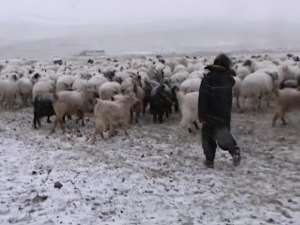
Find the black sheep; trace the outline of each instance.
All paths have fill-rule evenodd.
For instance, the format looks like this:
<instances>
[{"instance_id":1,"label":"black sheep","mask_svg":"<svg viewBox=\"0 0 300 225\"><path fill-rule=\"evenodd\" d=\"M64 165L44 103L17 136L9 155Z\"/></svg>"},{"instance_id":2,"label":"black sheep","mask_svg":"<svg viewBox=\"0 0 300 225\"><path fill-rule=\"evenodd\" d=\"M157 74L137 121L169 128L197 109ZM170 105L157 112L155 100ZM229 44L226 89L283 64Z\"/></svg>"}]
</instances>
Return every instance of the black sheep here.
<instances>
[{"instance_id":1,"label":"black sheep","mask_svg":"<svg viewBox=\"0 0 300 225\"><path fill-rule=\"evenodd\" d=\"M168 92L165 84L160 84L160 85L152 89L154 90L151 91L150 102L150 111L153 116L153 122L156 123L158 118L159 123L163 123L163 118L165 114L167 118L168 117L170 113L170 109L172 105L172 100L170 96L170 93Z\"/></svg>"},{"instance_id":2,"label":"black sheep","mask_svg":"<svg viewBox=\"0 0 300 225\"><path fill-rule=\"evenodd\" d=\"M94 60L92 59L88 59L87 63L90 64L94 64Z\"/></svg>"},{"instance_id":3,"label":"black sheep","mask_svg":"<svg viewBox=\"0 0 300 225\"><path fill-rule=\"evenodd\" d=\"M47 120L48 123L50 123L50 116L55 115L55 113L53 107L53 101L50 97L38 96L34 99L33 104L34 110L33 127L36 129L41 126L41 124L40 119L44 117L48 117Z\"/></svg>"},{"instance_id":4,"label":"black sheep","mask_svg":"<svg viewBox=\"0 0 300 225\"><path fill-rule=\"evenodd\" d=\"M105 78L106 78L110 81L114 81L113 80L115 76L116 70L111 70L113 71L107 71L103 73Z\"/></svg>"},{"instance_id":5,"label":"black sheep","mask_svg":"<svg viewBox=\"0 0 300 225\"><path fill-rule=\"evenodd\" d=\"M59 66L63 65L63 60L61 59L55 59L54 61L53 59L53 64L57 65L61 65Z\"/></svg>"}]
</instances>

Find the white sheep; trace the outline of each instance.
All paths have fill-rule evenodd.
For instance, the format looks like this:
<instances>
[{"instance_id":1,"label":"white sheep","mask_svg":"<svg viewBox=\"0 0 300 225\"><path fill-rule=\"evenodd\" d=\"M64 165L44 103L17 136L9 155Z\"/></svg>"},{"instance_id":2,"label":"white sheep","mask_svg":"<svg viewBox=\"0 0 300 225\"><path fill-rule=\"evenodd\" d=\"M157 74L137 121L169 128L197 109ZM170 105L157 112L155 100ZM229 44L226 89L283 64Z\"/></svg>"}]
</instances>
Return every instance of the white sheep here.
<instances>
[{"instance_id":1,"label":"white sheep","mask_svg":"<svg viewBox=\"0 0 300 225\"><path fill-rule=\"evenodd\" d=\"M247 76L250 74L251 74L251 69L250 71L249 67L243 66L238 66L237 70L236 68L236 73L237 77L238 77L242 80L244 80L246 77Z\"/></svg>"},{"instance_id":2,"label":"white sheep","mask_svg":"<svg viewBox=\"0 0 300 225\"><path fill-rule=\"evenodd\" d=\"M204 76L204 71L202 68L201 70L197 70L192 72L192 73L189 74L188 79L200 78L201 80Z\"/></svg>"},{"instance_id":3,"label":"white sheep","mask_svg":"<svg viewBox=\"0 0 300 225\"><path fill-rule=\"evenodd\" d=\"M81 91L87 90L88 86L88 81L83 79L75 79L72 85L72 90Z\"/></svg>"},{"instance_id":4,"label":"white sheep","mask_svg":"<svg viewBox=\"0 0 300 225\"><path fill-rule=\"evenodd\" d=\"M194 71L198 71L203 69L204 67L204 65L200 62L199 62L195 64L189 64L187 68L187 70L189 73L193 73Z\"/></svg>"},{"instance_id":5,"label":"white sheep","mask_svg":"<svg viewBox=\"0 0 300 225\"><path fill-rule=\"evenodd\" d=\"M279 68L279 74L278 83L280 84L286 80L297 80L300 75L300 68L296 66L292 66L287 64L283 65Z\"/></svg>"},{"instance_id":6,"label":"white sheep","mask_svg":"<svg viewBox=\"0 0 300 225\"><path fill-rule=\"evenodd\" d=\"M243 99L243 104L242 108L244 111L247 99L251 99L252 101L253 106L254 110L256 110L261 107L261 101L263 98L266 100L268 107L269 105L270 97L271 97L274 90L276 86L275 82L276 78L273 74L260 70L249 75L242 81L241 88L241 96Z\"/></svg>"},{"instance_id":7,"label":"white sheep","mask_svg":"<svg viewBox=\"0 0 300 225\"><path fill-rule=\"evenodd\" d=\"M187 71L181 71L183 72L179 72L171 76L171 84L174 85L178 85L182 83L182 82L188 78L189 74Z\"/></svg>"},{"instance_id":8,"label":"white sheep","mask_svg":"<svg viewBox=\"0 0 300 225\"><path fill-rule=\"evenodd\" d=\"M17 81L18 85L18 91L21 98L24 106L30 105L32 98L33 83L31 79L23 77Z\"/></svg>"},{"instance_id":9,"label":"white sheep","mask_svg":"<svg viewBox=\"0 0 300 225\"><path fill-rule=\"evenodd\" d=\"M149 82L150 80L150 79L147 73L145 72L138 72L138 74L141 78L142 87L144 88L146 86L146 82Z\"/></svg>"},{"instance_id":10,"label":"white sheep","mask_svg":"<svg viewBox=\"0 0 300 225\"><path fill-rule=\"evenodd\" d=\"M133 78L128 78L124 80L123 81L121 84L121 92L124 94L128 94L133 93L134 89L133 91L134 87L134 82Z\"/></svg>"},{"instance_id":11,"label":"white sheep","mask_svg":"<svg viewBox=\"0 0 300 225\"><path fill-rule=\"evenodd\" d=\"M108 82L108 79L103 76L105 75L99 74L93 77L89 80L88 81L88 88L89 90L95 92L93 93L98 93L98 89L105 83Z\"/></svg>"},{"instance_id":12,"label":"white sheep","mask_svg":"<svg viewBox=\"0 0 300 225\"><path fill-rule=\"evenodd\" d=\"M72 85L74 81L74 77L70 75L63 75L57 78L56 87L56 91L57 91L72 90Z\"/></svg>"},{"instance_id":13,"label":"white sheep","mask_svg":"<svg viewBox=\"0 0 300 225\"><path fill-rule=\"evenodd\" d=\"M185 94L192 92L196 92L199 91L200 86L202 81L202 79L198 78L194 78L196 79L189 79L185 80L182 84L181 82L180 89L180 91L184 93Z\"/></svg>"},{"instance_id":14,"label":"white sheep","mask_svg":"<svg viewBox=\"0 0 300 225\"><path fill-rule=\"evenodd\" d=\"M257 66L256 62L255 62L252 60L248 60L250 59L246 60L243 64L244 67L248 68L251 73L253 73L258 70L258 66Z\"/></svg>"},{"instance_id":15,"label":"white sheep","mask_svg":"<svg viewBox=\"0 0 300 225\"><path fill-rule=\"evenodd\" d=\"M0 81L0 100L3 107L9 109L13 109L16 102L16 100L18 93L18 88L17 79L16 75L12 75L9 79L1 80Z\"/></svg>"},{"instance_id":16,"label":"white sheep","mask_svg":"<svg viewBox=\"0 0 300 225\"><path fill-rule=\"evenodd\" d=\"M56 116L56 118L54 126L51 132L54 132L58 123L63 131L64 132L65 131L63 123L64 123L64 117L67 115L71 116L71 115L75 114L78 116L78 120L82 120L82 125L84 125L84 117L85 113L92 113L94 106L94 102L95 104L93 93L92 93L88 91L61 91L54 94L53 108L55 112Z\"/></svg>"},{"instance_id":17,"label":"white sheep","mask_svg":"<svg viewBox=\"0 0 300 225\"><path fill-rule=\"evenodd\" d=\"M95 132L92 139L93 144L96 140L96 134L100 134L102 138L104 138L104 133L107 129L109 132L109 137L111 137L117 127L121 127L126 135L128 135L127 131L129 127L130 123L130 111L131 107L135 104L136 100L135 96L126 96L118 98L114 101L104 100L98 99L94 109L95 123Z\"/></svg>"},{"instance_id":18,"label":"white sheep","mask_svg":"<svg viewBox=\"0 0 300 225\"><path fill-rule=\"evenodd\" d=\"M170 78L172 76L172 72L170 67L169 66L165 66L163 69L165 79L166 78Z\"/></svg>"},{"instance_id":19,"label":"white sheep","mask_svg":"<svg viewBox=\"0 0 300 225\"><path fill-rule=\"evenodd\" d=\"M181 113L182 118L181 119L180 125L181 127L186 129L186 127L191 134L193 131L193 127L194 127L199 130L198 108L198 102L199 92L193 92L186 94L185 94L177 89L176 92L176 96L178 100L179 106Z\"/></svg>"},{"instance_id":20,"label":"white sheep","mask_svg":"<svg viewBox=\"0 0 300 225\"><path fill-rule=\"evenodd\" d=\"M272 125L275 126L276 124L277 119L280 118L284 126L286 123L285 117L287 113L291 111L300 111L300 91L299 89L289 88L285 88L281 90L279 90L278 89L276 102L277 102L276 110L274 114L273 121Z\"/></svg>"},{"instance_id":21,"label":"white sheep","mask_svg":"<svg viewBox=\"0 0 300 225\"><path fill-rule=\"evenodd\" d=\"M187 68L183 65L179 64L180 65L176 65L175 68L173 72L176 73L183 72L187 72Z\"/></svg>"},{"instance_id":22,"label":"white sheep","mask_svg":"<svg viewBox=\"0 0 300 225\"><path fill-rule=\"evenodd\" d=\"M32 93L32 97L33 101L38 96L48 96L54 93L55 89L55 81L54 81L50 79L41 79L33 86Z\"/></svg>"},{"instance_id":23,"label":"white sheep","mask_svg":"<svg viewBox=\"0 0 300 225\"><path fill-rule=\"evenodd\" d=\"M119 71L121 72L116 72L114 80L117 81L121 81L121 82L127 79L131 78L131 74L127 71Z\"/></svg>"},{"instance_id":24,"label":"white sheep","mask_svg":"<svg viewBox=\"0 0 300 225\"><path fill-rule=\"evenodd\" d=\"M103 100L111 100L113 96L121 93L121 85L119 83L115 82L107 82L105 83L99 87L98 92L99 97Z\"/></svg>"},{"instance_id":25,"label":"white sheep","mask_svg":"<svg viewBox=\"0 0 300 225\"><path fill-rule=\"evenodd\" d=\"M233 97L235 97L236 101L237 108L240 109L240 98L242 85L242 81L241 78L240 78L236 76L234 77L233 77L235 81L235 83L233 87Z\"/></svg>"}]
</instances>

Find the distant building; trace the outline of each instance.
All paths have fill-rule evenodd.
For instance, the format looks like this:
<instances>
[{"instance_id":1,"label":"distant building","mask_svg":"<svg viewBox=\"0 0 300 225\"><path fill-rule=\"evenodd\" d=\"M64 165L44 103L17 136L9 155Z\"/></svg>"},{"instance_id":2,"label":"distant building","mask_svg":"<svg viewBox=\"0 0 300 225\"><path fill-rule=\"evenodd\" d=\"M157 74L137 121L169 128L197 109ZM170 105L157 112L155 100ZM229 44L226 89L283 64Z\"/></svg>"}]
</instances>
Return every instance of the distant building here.
<instances>
[{"instance_id":1,"label":"distant building","mask_svg":"<svg viewBox=\"0 0 300 225\"><path fill-rule=\"evenodd\" d=\"M84 50L86 51L82 51L79 55L80 56L101 56L105 55L105 51L103 50Z\"/></svg>"}]
</instances>

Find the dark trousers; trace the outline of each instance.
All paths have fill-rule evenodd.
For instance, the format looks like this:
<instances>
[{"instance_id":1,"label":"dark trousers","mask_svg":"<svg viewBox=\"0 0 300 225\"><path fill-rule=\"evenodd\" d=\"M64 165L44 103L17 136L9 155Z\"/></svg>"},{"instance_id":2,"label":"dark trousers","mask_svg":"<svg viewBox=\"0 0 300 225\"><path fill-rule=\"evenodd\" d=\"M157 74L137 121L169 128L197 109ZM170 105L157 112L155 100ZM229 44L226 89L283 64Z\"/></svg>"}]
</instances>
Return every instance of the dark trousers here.
<instances>
[{"instance_id":1,"label":"dark trousers","mask_svg":"<svg viewBox=\"0 0 300 225\"><path fill-rule=\"evenodd\" d=\"M232 156L236 154L240 154L240 150L237 144L230 131L230 128L225 127L211 126L207 124L204 124L202 128L202 145L204 152L207 161L213 162L215 157L217 146L218 146L223 150L228 151Z\"/></svg>"}]
</instances>

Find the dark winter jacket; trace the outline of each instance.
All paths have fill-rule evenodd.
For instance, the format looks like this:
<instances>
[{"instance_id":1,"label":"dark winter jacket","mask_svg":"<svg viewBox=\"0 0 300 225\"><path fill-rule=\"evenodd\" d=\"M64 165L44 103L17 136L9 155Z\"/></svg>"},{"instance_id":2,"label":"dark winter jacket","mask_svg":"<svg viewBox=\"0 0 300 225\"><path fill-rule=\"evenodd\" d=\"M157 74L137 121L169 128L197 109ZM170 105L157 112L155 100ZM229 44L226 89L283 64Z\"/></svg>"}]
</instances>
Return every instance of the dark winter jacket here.
<instances>
[{"instance_id":1,"label":"dark winter jacket","mask_svg":"<svg viewBox=\"0 0 300 225\"><path fill-rule=\"evenodd\" d=\"M236 81L233 79L234 71L230 70L218 65L211 65L204 68L210 71L204 77L201 84L199 92L198 107L199 120L205 123L210 126L215 126L226 127L230 128L231 117L232 103L232 89Z\"/></svg>"}]
</instances>

